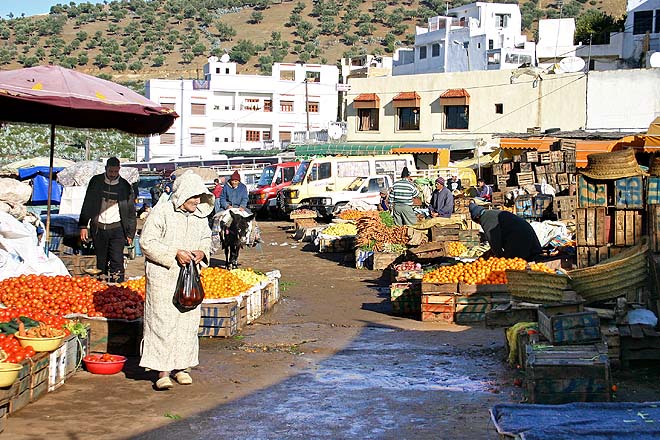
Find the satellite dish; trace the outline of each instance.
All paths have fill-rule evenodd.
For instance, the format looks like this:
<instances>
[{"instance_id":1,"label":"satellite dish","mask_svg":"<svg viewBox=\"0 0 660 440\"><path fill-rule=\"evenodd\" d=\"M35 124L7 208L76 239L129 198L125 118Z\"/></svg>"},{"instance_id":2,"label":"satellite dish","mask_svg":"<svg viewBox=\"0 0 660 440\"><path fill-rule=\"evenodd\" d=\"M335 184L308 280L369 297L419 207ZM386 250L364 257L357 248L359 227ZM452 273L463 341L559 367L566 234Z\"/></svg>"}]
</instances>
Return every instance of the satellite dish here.
<instances>
[{"instance_id":1,"label":"satellite dish","mask_svg":"<svg viewBox=\"0 0 660 440\"><path fill-rule=\"evenodd\" d=\"M340 126L336 125L330 125L328 129L328 135L331 139L336 140L340 139L343 133L341 132L343 132Z\"/></svg>"},{"instance_id":2,"label":"satellite dish","mask_svg":"<svg viewBox=\"0 0 660 440\"><path fill-rule=\"evenodd\" d=\"M660 52L654 52L650 57L649 62L651 67L656 68L660 67Z\"/></svg>"},{"instance_id":3,"label":"satellite dish","mask_svg":"<svg viewBox=\"0 0 660 440\"><path fill-rule=\"evenodd\" d=\"M578 72L583 71L585 65L585 61L581 58L573 56L564 58L559 62L559 66L561 71L567 73Z\"/></svg>"},{"instance_id":4,"label":"satellite dish","mask_svg":"<svg viewBox=\"0 0 660 440\"><path fill-rule=\"evenodd\" d=\"M221 56L220 61L223 63L228 63L230 60L230 56L226 53Z\"/></svg>"}]
</instances>

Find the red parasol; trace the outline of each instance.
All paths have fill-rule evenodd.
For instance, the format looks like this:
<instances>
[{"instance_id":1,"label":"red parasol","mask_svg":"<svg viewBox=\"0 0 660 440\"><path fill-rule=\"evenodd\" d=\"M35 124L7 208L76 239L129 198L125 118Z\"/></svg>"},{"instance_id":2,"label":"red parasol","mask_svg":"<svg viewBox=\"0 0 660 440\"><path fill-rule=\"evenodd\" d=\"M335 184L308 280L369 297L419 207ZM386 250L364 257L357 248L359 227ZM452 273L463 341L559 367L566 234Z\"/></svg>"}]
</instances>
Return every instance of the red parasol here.
<instances>
[{"instance_id":1,"label":"red parasol","mask_svg":"<svg viewBox=\"0 0 660 440\"><path fill-rule=\"evenodd\" d=\"M51 126L50 164L46 234L48 240L50 217L52 174L56 125L78 128L117 129L128 133L147 136L166 132L178 116L174 111L157 104L121 85L59 66L38 66L36 67L0 72L0 121L47 124Z\"/></svg>"}]
</instances>

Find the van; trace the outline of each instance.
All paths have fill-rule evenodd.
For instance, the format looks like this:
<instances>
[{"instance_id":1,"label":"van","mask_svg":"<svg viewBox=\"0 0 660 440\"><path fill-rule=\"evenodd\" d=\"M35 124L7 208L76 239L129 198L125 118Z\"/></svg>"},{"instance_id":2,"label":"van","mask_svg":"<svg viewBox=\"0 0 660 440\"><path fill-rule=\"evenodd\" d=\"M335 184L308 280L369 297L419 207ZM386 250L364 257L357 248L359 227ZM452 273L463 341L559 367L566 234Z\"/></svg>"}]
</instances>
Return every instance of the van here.
<instances>
[{"instance_id":1,"label":"van","mask_svg":"<svg viewBox=\"0 0 660 440\"><path fill-rule=\"evenodd\" d=\"M286 214L308 203L310 198L326 192L342 190L357 177L376 175L389 175L393 181L399 179L403 168L407 167L412 174L416 173L414 157L410 154L402 154L398 155L342 156L324 157L301 161L290 186L281 191L281 202L280 207Z\"/></svg>"},{"instance_id":2,"label":"van","mask_svg":"<svg viewBox=\"0 0 660 440\"><path fill-rule=\"evenodd\" d=\"M269 212L270 201L275 199L278 193L284 188L290 185L300 162L285 162L265 167L256 186L256 188L249 192L249 197L248 208L253 212L259 215L267 215Z\"/></svg>"},{"instance_id":3,"label":"van","mask_svg":"<svg viewBox=\"0 0 660 440\"><path fill-rule=\"evenodd\" d=\"M268 166L268 164L255 164L251 165L248 165L229 167L211 166L210 168L216 172L221 182L228 182L234 171L237 171L241 177L241 182L246 185L248 192L257 188L257 183L263 171L264 167Z\"/></svg>"}]
</instances>

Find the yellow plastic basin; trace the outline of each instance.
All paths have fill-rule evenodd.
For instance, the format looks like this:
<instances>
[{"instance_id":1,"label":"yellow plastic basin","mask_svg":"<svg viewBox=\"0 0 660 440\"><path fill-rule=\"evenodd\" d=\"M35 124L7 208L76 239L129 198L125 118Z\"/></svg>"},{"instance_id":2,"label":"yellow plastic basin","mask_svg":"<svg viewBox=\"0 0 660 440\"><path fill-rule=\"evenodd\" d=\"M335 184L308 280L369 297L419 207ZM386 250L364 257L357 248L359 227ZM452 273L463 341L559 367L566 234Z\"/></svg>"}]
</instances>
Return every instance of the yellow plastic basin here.
<instances>
[{"instance_id":1,"label":"yellow plastic basin","mask_svg":"<svg viewBox=\"0 0 660 440\"><path fill-rule=\"evenodd\" d=\"M0 362L0 387L8 387L12 385L18 378L20 370L22 369L22 365L13 363L6 363Z\"/></svg>"},{"instance_id":2,"label":"yellow plastic basin","mask_svg":"<svg viewBox=\"0 0 660 440\"><path fill-rule=\"evenodd\" d=\"M23 347L31 346L35 352L48 352L53 351L60 347L65 336L63 335L58 337L46 338L38 338L19 336L17 331L15 334L15 336Z\"/></svg>"}]
</instances>

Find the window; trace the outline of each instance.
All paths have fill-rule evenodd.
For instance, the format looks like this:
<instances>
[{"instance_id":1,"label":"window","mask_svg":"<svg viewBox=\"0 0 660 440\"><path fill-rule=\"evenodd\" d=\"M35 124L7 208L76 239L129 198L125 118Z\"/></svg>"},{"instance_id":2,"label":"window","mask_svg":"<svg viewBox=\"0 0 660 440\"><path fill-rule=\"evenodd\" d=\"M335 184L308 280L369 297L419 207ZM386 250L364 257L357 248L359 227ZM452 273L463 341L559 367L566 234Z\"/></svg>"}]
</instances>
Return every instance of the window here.
<instances>
[{"instance_id":1,"label":"window","mask_svg":"<svg viewBox=\"0 0 660 440\"><path fill-rule=\"evenodd\" d=\"M262 139L265 141L271 140L271 132L269 131L264 131L262 134Z\"/></svg>"},{"instance_id":2,"label":"window","mask_svg":"<svg viewBox=\"0 0 660 440\"><path fill-rule=\"evenodd\" d=\"M655 12L655 33L660 33L660 9L657 9ZM609 44L609 41L608 42Z\"/></svg>"},{"instance_id":3,"label":"window","mask_svg":"<svg viewBox=\"0 0 660 440\"><path fill-rule=\"evenodd\" d=\"M191 133L190 138L191 136L191 145L205 145L205 134L199 133Z\"/></svg>"},{"instance_id":4,"label":"window","mask_svg":"<svg viewBox=\"0 0 660 440\"><path fill-rule=\"evenodd\" d=\"M438 43L434 43L432 46L432 57L438 57L440 54L440 46Z\"/></svg>"},{"instance_id":5,"label":"window","mask_svg":"<svg viewBox=\"0 0 660 440\"><path fill-rule=\"evenodd\" d=\"M295 81L295 71L291 70L281 70L280 73L280 80L289 81Z\"/></svg>"},{"instance_id":6,"label":"window","mask_svg":"<svg viewBox=\"0 0 660 440\"><path fill-rule=\"evenodd\" d=\"M421 46L419 49L419 59L426 59L427 55L427 47L425 46Z\"/></svg>"},{"instance_id":7,"label":"window","mask_svg":"<svg viewBox=\"0 0 660 440\"><path fill-rule=\"evenodd\" d=\"M202 116L205 115L205 104L200 104L192 103L191 106L191 114L194 115L198 115Z\"/></svg>"},{"instance_id":8,"label":"window","mask_svg":"<svg viewBox=\"0 0 660 440\"><path fill-rule=\"evenodd\" d=\"M327 162L325 163L315 164L310 172L310 180L314 181L316 180L327 179L331 177L331 163Z\"/></svg>"},{"instance_id":9,"label":"window","mask_svg":"<svg viewBox=\"0 0 660 440\"><path fill-rule=\"evenodd\" d=\"M648 32L652 32L653 11L640 11L638 12L634 12L633 25L633 34L645 34L648 30Z\"/></svg>"},{"instance_id":10,"label":"window","mask_svg":"<svg viewBox=\"0 0 660 440\"><path fill-rule=\"evenodd\" d=\"M494 40L490 39L488 41L488 49L490 50L494 49Z\"/></svg>"},{"instance_id":11,"label":"window","mask_svg":"<svg viewBox=\"0 0 660 440\"><path fill-rule=\"evenodd\" d=\"M510 15L508 14L495 14L495 26L501 28L506 28L508 25L508 23Z\"/></svg>"},{"instance_id":12,"label":"window","mask_svg":"<svg viewBox=\"0 0 660 440\"><path fill-rule=\"evenodd\" d=\"M245 140L251 142L255 142L260 141L260 132L255 130L246 130L245 133Z\"/></svg>"},{"instance_id":13,"label":"window","mask_svg":"<svg viewBox=\"0 0 660 440\"><path fill-rule=\"evenodd\" d=\"M370 162L362 160L364 161L346 161L337 163L337 177L348 177L367 176L370 174L369 163Z\"/></svg>"},{"instance_id":14,"label":"window","mask_svg":"<svg viewBox=\"0 0 660 440\"><path fill-rule=\"evenodd\" d=\"M171 110L175 110L175 103L171 102L165 102L161 103L162 108L163 107Z\"/></svg>"},{"instance_id":15,"label":"window","mask_svg":"<svg viewBox=\"0 0 660 440\"><path fill-rule=\"evenodd\" d=\"M293 101L280 101L280 111L283 112L293 112Z\"/></svg>"},{"instance_id":16,"label":"window","mask_svg":"<svg viewBox=\"0 0 660 440\"><path fill-rule=\"evenodd\" d=\"M307 111L311 113L318 113L319 111L319 103L317 102L308 102L307 107Z\"/></svg>"},{"instance_id":17,"label":"window","mask_svg":"<svg viewBox=\"0 0 660 440\"><path fill-rule=\"evenodd\" d=\"M375 131L379 130L379 109L358 109L358 131Z\"/></svg>"},{"instance_id":18,"label":"window","mask_svg":"<svg viewBox=\"0 0 660 440\"><path fill-rule=\"evenodd\" d=\"M247 110L256 111L261 109L260 104L260 100L257 98L246 98L243 105L243 110Z\"/></svg>"},{"instance_id":19,"label":"window","mask_svg":"<svg viewBox=\"0 0 660 440\"><path fill-rule=\"evenodd\" d=\"M213 110L220 110L220 106L218 105L214 105L213 108Z\"/></svg>"},{"instance_id":20,"label":"window","mask_svg":"<svg viewBox=\"0 0 660 440\"><path fill-rule=\"evenodd\" d=\"M225 69L225 74L229 75L230 73L230 69L228 68Z\"/></svg>"},{"instance_id":21,"label":"window","mask_svg":"<svg viewBox=\"0 0 660 440\"><path fill-rule=\"evenodd\" d=\"M160 135L160 143L162 144L171 145L175 144L175 133L165 133Z\"/></svg>"},{"instance_id":22,"label":"window","mask_svg":"<svg viewBox=\"0 0 660 440\"><path fill-rule=\"evenodd\" d=\"M320 81L320 72L314 71L306 71L305 77L307 82L312 83L319 83Z\"/></svg>"},{"instance_id":23,"label":"window","mask_svg":"<svg viewBox=\"0 0 660 440\"><path fill-rule=\"evenodd\" d=\"M500 52L497 52L493 53L489 53L488 56L488 64L491 65L499 65L501 60L500 58L501 54Z\"/></svg>"},{"instance_id":24,"label":"window","mask_svg":"<svg viewBox=\"0 0 660 440\"><path fill-rule=\"evenodd\" d=\"M495 113L498 114L503 114L503 104L501 103L496 103L495 106Z\"/></svg>"},{"instance_id":25,"label":"window","mask_svg":"<svg viewBox=\"0 0 660 440\"><path fill-rule=\"evenodd\" d=\"M403 170L407 165L405 160L401 159L402 160L379 160L375 161L376 174L381 174L379 175L387 174L399 176Z\"/></svg>"},{"instance_id":26,"label":"window","mask_svg":"<svg viewBox=\"0 0 660 440\"><path fill-rule=\"evenodd\" d=\"M398 117L399 121L398 128L400 130L419 130L419 107L399 107L398 110Z\"/></svg>"},{"instance_id":27,"label":"window","mask_svg":"<svg viewBox=\"0 0 660 440\"><path fill-rule=\"evenodd\" d=\"M281 142L290 142L291 140L291 132L289 131L280 131L279 134L279 138Z\"/></svg>"},{"instance_id":28,"label":"window","mask_svg":"<svg viewBox=\"0 0 660 440\"><path fill-rule=\"evenodd\" d=\"M269 100L264 100L264 112L272 112L272 100L268 99Z\"/></svg>"},{"instance_id":29,"label":"window","mask_svg":"<svg viewBox=\"0 0 660 440\"><path fill-rule=\"evenodd\" d=\"M292 180L294 176L296 171L295 167L287 167L282 170L283 174L283 182L288 182Z\"/></svg>"},{"instance_id":30,"label":"window","mask_svg":"<svg viewBox=\"0 0 660 440\"><path fill-rule=\"evenodd\" d=\"M220 139L219 137L215 137L214 140L214 142L218 143L219 141L220 143Z\"/></svg>"},{"instance_id":31,"label":"window","mask_svg":"<svg viewBox=\"0 0 660 440\"><path fill-rule=\"evenodd\" d=\"M460 129L464 130L468 129L469 117L468 111L469 107L467 106L444 106L446 119L445 126L446 129Z\"/></svg>"}]
</instances>

